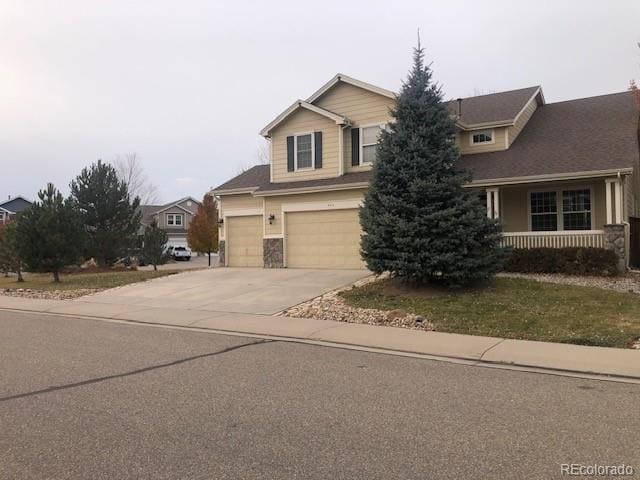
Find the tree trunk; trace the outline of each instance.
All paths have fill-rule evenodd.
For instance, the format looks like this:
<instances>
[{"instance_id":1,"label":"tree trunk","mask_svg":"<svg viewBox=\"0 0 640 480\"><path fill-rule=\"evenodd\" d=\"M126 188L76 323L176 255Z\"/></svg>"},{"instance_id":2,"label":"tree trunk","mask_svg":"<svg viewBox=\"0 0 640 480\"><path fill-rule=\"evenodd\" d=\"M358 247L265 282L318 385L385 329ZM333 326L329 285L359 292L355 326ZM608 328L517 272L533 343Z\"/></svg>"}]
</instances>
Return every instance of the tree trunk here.
<instances>
[{"instance_id":1,"label":"tree trunk","mask_svg":"<svg viewBox=\"0 0 640 480\"><path fill-rule=\"evenodd\" d=\"M154 263L153 267L154 265L154 271L157 271L157 264Z\"/></svg>"},{"instance_id":2,"label":"tree trunk","mask_svg":"<svg viewBox=\"0 0 640 480\"><path fill-rule=\"evenodd\" d=\"M59 273L57 270L53 272L54 282L55 283L60 283L60 280Z\"/></svg>"},{"instance_id":3,"label":"tree trunk","mask_svg":"<svg viewBox=\"0 0 640 480\"><path fill-rule=\"evenodd\" d=\"M211 266L211 252L209 249L208 254L208 265L210 269Z\"/></svg>"},{"instance_id":4,"label":"tree trunk","mask_svg":"<svg viewBox=\"0 0 640 480\"><path fill-rule=\"evenodd\" d=\"M22 267L20 263L18 263L17 268L17 272L18 280L16 280L20 283L25 281L24 280L22 273Z\"/></svg>"}]
</instances>

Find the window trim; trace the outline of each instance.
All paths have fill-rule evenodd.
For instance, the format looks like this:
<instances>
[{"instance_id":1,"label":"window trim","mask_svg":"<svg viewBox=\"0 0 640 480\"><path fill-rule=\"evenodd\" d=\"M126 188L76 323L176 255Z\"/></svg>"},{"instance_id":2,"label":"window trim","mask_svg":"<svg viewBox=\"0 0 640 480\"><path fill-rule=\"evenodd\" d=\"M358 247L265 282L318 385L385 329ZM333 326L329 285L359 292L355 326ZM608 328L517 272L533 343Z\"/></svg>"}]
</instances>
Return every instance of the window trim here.
<instances>
[{"instance_id":1,"label":"window trim","mask_svg":"<svg viewBox=\"0 0 640 480\"><path fill-rule=\"evenodd\" d=\"M470 146L487 145L495 144L495 129L485 129L481 130L471 131L469 137L469 142ZM474 135L483 134L490 133L491 137L491 141L474 142Z\"/></svg>"},{"instance_id":2,"label":"window trim","mask_svg":"<svg viewBox=\"0 0 640 480\"><path fill-rule=\"evenodd\" d=\"M568 187L528 189L527 194L528 231L533 233L532 226L531 197L531 193L537 193L553 191L556 192L556 205L557 209L556 213L557 217L557 232L563 231L566 232L585 232L589 230L564 230L564 225L563 194L564 191L577 190L589 190L590 194L590 222L591 220L590 230L595 230L596 218L596 209L594 191L593 185L572 185Z\"/></svg>"},{"instance_id":3,"label":"window trim","mask_svg":"<svg viewBox=\"0 0 640 480\"><path fill-rule=\"evenodd\" d=\"M313 132L293 133L294 141L294 172L303 171L311 171L315 170L315 132L311 131ZM298 168L298 152L297 148L298 144L298 136L307 136L308 134L311 138L311 167Z\"/></svg>"},{"instance_id":4,"label":"window trim","mask_svg":"<svg viewBox=\"0 0 640 480\"><path fill-rule=\"evenodd\" d=\"M164 214L166 215L165 221L167 226L174 227L184 227L184 214L182 213L168 213ZM176 224L176 218L180 218L180 224ZM172 222L174 223L169 223L169 217L172 217Z\"/></svg>"},{"instance_id":5,"label":"window trim","mask_svg":"<svg viewBox=\"0 0 640 480\"><path fill-rule=\"evenodd\" d=\"M363 141L364 133L364 129L376 126L380 128L381 131L385 129L387 125L386 123L370 123L372 124L367 124L356 127L359 128L359 166L369 166L373 165L373 162L364 162L364 147L367 146L378 145L379 141L374 144L370 144L364 145Z\"/></svg>"}]
</instances>

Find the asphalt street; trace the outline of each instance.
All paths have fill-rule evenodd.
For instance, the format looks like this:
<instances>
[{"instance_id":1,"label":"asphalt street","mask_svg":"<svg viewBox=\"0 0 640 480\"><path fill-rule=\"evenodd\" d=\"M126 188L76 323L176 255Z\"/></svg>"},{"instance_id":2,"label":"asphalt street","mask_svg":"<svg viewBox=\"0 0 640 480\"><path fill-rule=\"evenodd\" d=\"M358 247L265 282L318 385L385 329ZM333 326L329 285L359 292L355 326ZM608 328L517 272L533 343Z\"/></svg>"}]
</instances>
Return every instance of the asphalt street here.
<instances>
[{"instance_id":1,"label":"asphalt street","mask_svg":"<svg viewBox=\"0 0 640 480\"><path fill-rule=\"evenodd\" d=\"M560 464L632 465L640 479L640 385L628 384L492 369L317 346L74 318L1 311L0 316L0 479L139 479L375 479L560 478Z\"/></svg>"}]
</instances>

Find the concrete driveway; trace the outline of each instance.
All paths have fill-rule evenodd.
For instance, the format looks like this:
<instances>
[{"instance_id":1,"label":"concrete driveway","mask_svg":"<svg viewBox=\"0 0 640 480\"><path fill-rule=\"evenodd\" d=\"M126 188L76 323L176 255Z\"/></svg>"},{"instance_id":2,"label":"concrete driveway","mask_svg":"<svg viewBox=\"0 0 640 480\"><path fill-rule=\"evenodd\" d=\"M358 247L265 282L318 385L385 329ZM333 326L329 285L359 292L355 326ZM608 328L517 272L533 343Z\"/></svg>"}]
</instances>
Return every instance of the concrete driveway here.
<instances>
[{"instance_id":1,"label":"concrete driveway","mask_svg":"<svg viewBox=\"0 0 640 480\"><path fill-rule=\"evenodd\" d=\"M347 285L370 274L367 270L278 269L248 268L216 268L187 272L142 283L120 287L82 298L84 302L179 309L194 309L206 311L244 313L251 314L273 314L339 287Z\"/></svg>"}]
</instances>

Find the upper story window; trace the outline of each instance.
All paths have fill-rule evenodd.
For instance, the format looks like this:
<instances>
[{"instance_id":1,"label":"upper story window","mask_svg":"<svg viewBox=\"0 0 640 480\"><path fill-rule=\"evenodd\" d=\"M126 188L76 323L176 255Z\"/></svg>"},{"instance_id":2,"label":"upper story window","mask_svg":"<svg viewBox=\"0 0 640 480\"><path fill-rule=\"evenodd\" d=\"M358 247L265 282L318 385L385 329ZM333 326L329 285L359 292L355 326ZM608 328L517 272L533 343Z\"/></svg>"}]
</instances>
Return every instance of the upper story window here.
<instances>
[{"instance_id":1,"label":"upper story window","mask_svg":"<svg viewBox=\"0 0 640 480\"><path fill-rule=\"evenodd\" d=\"M486 130L484 131L480 131L473 133L470 137L471 145L490 144L494 143L494 130Z\"/></svg>"},{"instance_id":2,"label":"upper story window","mask_svg":"<svg viewBox=\"0 0 640 480\"><path fill-rule=\"evenodd\" d=\"M295 160L296 170L310 169L313 168L314 162L314 145L313 134L307 134L295 135Z\"/></svg>"},{"instance_id":3,"label":"upper story window","mask_svg":"<svg viewBox=\"0 0 640 480\"><path fill-rule=\"evenodd\" d=\"M591 189L586 188L568 190L552 191L530 192L530 199L531 231L584 230L592 230L592 216ZM562 199L561 205L558 200Z\"/></svg>"},{"instance_id":4,"label":"upper story window","mask_svg":"<svg viewBox=\"0 0 640 480\"><path fill-rule=\"evenodd\" d=\"M361 128L360 131L361 139L360 137L361 152L360 156L361 164L372 164L376 158L377 146L381 131L384 127L383 123L378 125L366 126Z\"/></svg>"},{"instance_id":5,"label":"upper story window","mask_svg":"<svg viewBox=\"0 0 640 480\"><path fill-rule=\"evenodd\" d=\"M167 214L166 218L167 220L167 225L170 226L183 226L183 214Z\"/></svg>"}]
</instances>

